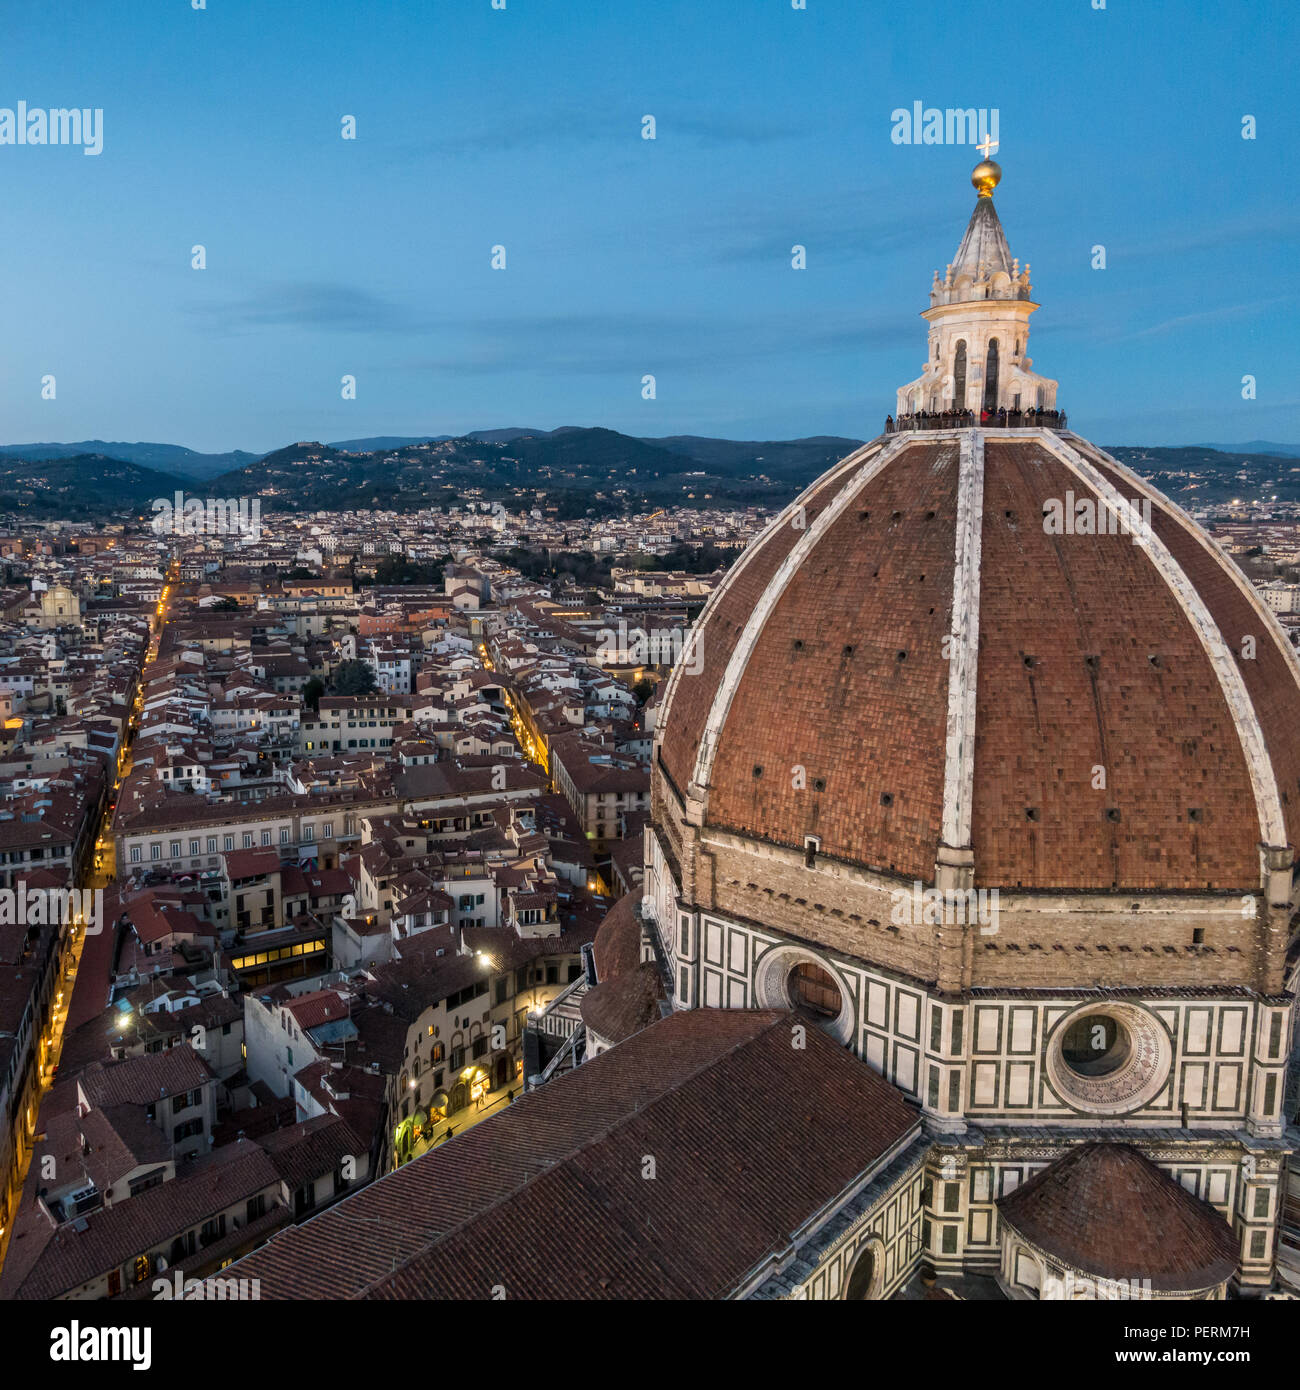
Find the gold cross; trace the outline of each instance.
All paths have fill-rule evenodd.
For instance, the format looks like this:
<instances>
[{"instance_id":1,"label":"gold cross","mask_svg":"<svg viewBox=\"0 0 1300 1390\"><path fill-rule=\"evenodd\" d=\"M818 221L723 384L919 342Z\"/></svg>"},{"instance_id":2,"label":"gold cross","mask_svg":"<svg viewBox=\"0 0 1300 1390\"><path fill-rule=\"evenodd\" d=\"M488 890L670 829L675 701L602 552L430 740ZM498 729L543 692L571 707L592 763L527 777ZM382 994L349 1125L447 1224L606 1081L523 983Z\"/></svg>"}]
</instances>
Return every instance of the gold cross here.
<instances>
[{"instance_id":1,"label":"gold cross","mask_svg":"<svg viewBox=\"0 0 1300 1390\"><path fill-rule=\"evenodd\" d=\"M981 152L986 160L989 158L991 151L996 150L999 146L999 142L993 141L987 133L982 143L979 143L974 147Z\"/></svg>"}]
</instances>

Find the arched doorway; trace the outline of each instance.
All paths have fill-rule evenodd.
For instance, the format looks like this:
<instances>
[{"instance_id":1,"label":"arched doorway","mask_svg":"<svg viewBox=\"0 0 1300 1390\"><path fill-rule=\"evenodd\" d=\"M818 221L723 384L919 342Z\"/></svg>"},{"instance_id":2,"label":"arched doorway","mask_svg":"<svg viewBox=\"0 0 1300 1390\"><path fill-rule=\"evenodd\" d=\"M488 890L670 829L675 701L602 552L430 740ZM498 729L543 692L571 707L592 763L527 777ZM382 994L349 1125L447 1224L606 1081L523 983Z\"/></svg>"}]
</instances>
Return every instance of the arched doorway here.
<instances>
[{"instance_id":1,"label":"arched doorway","mask_svg":"<svg viewBox=\"0 0 1300 1390\"><path fill-rule=\"evenodd\" d=\"M959 410L965 408L967 357L966 344L964 340L959 340L955 350L953 374L953 396L952 409Z\"/></svg>"},{"instance_id":2,"label":"arched doorway","mask_svg":"<svg viewBox=\"0 0 1300 1390\"><path fill-rule=\"evenodd\" d=\"M984 400L984 408L991 411L997 409L998 391L998 339L990 339L987 351L986 362Z\"/></svg>"}]
</instances>

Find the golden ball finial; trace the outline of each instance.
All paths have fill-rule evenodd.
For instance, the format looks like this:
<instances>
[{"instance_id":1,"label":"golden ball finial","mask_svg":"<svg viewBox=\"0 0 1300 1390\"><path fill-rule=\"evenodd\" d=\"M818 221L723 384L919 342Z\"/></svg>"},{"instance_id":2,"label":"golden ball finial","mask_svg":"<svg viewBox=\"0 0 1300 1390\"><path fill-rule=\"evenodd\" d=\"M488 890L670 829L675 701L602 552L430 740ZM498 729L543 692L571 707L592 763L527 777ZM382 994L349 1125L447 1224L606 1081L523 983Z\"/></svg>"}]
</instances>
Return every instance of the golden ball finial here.
<instances>
[{"instance_id":1,"label":"golden ball finial","mask_svg":"<svg viewBox=\"0 0 1300 1390\"><path fill-rule=\"evenodd\" d=\"M1002 176L1002 170L996 162L990 159L985 159L974 168L970 180L981 198L992 196L993 189L997 186Z\"/></svg>"}]
</instances>

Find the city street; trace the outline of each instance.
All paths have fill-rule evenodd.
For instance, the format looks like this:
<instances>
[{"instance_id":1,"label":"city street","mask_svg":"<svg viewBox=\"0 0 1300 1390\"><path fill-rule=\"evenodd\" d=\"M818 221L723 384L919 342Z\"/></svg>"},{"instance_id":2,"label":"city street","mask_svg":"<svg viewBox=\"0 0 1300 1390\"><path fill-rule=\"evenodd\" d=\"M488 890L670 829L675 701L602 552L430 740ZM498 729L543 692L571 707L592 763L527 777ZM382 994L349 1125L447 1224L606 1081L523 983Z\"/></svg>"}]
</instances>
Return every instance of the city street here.
<instances>
[{"instance_id":1,"label":"city street","mask_svg":"<svg viewBox=\"0 0 1300 1390\"><path fill-rule=\"evenodd\" d=\"M72 922L62 929L59 951L58 979L49 1015L44 1021L38 1048L40 1079L33 1129L22 1134L16 1154L16 1174L12 1175L14 1186L20 1192L26 1178L33 1151L32 1141L40 1126L39 1106L54 1084L58 1071L69 1011L86 940L83 924ZM132 749L142 706L142 690L136 691L118 760L115 778L97 831L94 850L89 864L76 886L83 890L103 890L116 879L116 863L112 825L117 796L132 767ZM165 620L165 609L170 590L165 587L158 609L157 630L152 638L147 663L156 657L157 642ZM9 1228L0 1228L0 1265L2 1267L9 1237ZM101 930L111 930L110 924L101 919Z\"/></svg>"}]
</instances>

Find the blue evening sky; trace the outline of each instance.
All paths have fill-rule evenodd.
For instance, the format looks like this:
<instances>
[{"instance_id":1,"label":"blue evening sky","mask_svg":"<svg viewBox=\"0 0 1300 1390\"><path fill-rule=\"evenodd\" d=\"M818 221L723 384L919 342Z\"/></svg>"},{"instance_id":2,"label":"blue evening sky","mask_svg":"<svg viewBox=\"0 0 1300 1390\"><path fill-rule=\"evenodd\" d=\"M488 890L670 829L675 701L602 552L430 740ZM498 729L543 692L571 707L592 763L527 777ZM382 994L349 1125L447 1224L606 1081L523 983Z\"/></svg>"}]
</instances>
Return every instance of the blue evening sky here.
<instances>
[{"instance_id":1,"label":"blue evening sky","mask_svg":"<svg viewBox=\"0 0 1300 1390\"><path fill-rule=\"evenodd\" d=\"M1029 350L1081 432L1111 444L1300 439L1295 318L1300 291L1295 66L1300 8L1290 4L1065 0L938 0L912 7L855 0L579 0L314 0L85 0L5 6L0 107L103 107L104 152L0 144L0 443L108 438L264 451L298 439L451 433L498 426L602 425L641 435L695 433L754 439L878 432L896 387L921 370L930 274L952 257L973 205L971 148L892 144L890 112L913 105L998 108L1004 180L995 198L1014 254L1030 262L1038 301ZM206 247L208 269L190 269L193 244ZM356 116L357 140L340 139L342 116ZM807 270L790 268L794 244L807 246ZM340 399L342 375L356 376L356 400ZM1243 375L1257 377L1257 400L1241 400ZM506 246L507 270L490 268L493 245ZM1091 269L1093 244L1106 246L1107 269ZM643 115L656 117L657 140L641 139ZM645 373L657 377L657 399L641 399ZM56 376L57 399L40 399L45 374ZM1255 141L1240 138L1245 114L1259 123Z\"/></svg>"}]
</instances>

